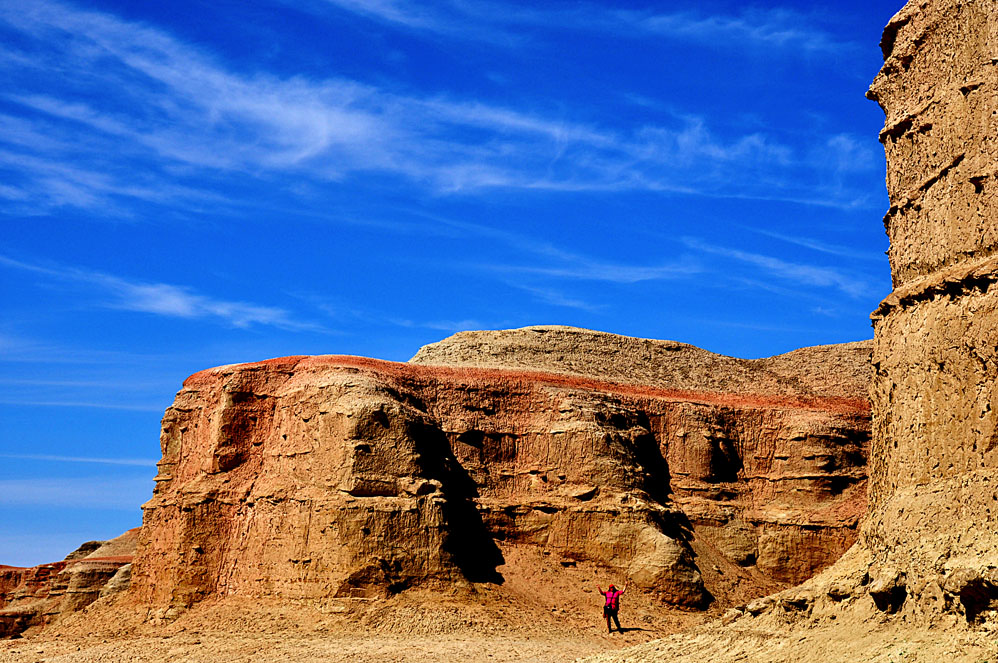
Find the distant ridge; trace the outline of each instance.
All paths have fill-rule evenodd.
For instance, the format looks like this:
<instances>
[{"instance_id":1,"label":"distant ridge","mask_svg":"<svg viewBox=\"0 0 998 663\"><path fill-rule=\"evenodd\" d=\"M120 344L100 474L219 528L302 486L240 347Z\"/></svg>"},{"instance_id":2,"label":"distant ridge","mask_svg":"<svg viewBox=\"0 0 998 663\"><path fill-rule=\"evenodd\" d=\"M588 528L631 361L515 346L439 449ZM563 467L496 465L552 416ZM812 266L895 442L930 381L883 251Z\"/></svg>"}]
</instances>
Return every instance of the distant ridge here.
<instances>
[{"instance_id":1,"label":"distant ridge","mask_svg":"<svg viewBox=\"0 0 998 663\"><path fill-rule=\"evenodd\" d=\"M415 364L488 368L527 369L575 374L607 380L673 389L722 392L742 392L866 398L869 381L869 360L873 340L803 348L769 358L750 360L721 355L687 344L674 341L637 338L567 326L529 326L517 329L459 332L441 341L424 346L408 361Z\"/></svg>"}]
</instances>

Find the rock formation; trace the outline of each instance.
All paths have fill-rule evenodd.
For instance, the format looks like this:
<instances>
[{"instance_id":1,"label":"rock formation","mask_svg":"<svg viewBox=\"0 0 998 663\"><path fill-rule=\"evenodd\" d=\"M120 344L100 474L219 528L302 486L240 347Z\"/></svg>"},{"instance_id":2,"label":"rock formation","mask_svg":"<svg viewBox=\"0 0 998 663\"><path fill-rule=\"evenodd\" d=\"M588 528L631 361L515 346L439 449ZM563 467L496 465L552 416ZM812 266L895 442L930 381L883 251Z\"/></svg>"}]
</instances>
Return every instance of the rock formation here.
<instances>
[{"instance_id":1,"label":"rock formation","mask_svg":"<svg viewBox=\"0 0 998 663\"><path fill-rule=\"evenodd\" d=\"M531 328L513 331L464 334L421 350L409 365L343 356L293 357L214 368L190 376L163 420L161 465L153 498L147 503L133 577L133 597L166 615L212 595L303 597L382 596L426 581L501 581L502 545L536 545L565 561L588 560L627 576L632 583L672 604L698 608L731 588L717 582L722 564L730 579L792 583L829 564L852 543L865 498L865 459L869 420L864 392L869 343L807 349L776 358L750 361L718 356L690 346L563 328Z\"/></svg>"},{"instance_id":2,"label":"rock formation","mask_svg":"<svg viewBox=\"0 0 998 663\"><path fill-rule=\"evenodd\" d=\"M862 396L868 344L813 348L755 362L721 357L682 344L626 338L561 328L530 328L516 331L466 333L422 349L409 365L348 357L295 357L211 369L190 377L163 420L162 459L155 495L146 506L132 595L148 605L182 607L212 595L304 597L379 595L425 581L496 580L503 547L512 542L542 547L566 560L590 559L629 576L632 583L678 605L699 606L720 586L707 567L716 563L758 579L796 581L825 566L852 541L864 494L866 412ZM885 63L869 93L884 109L890 209L886 216L894 290L873 314L874 330L869 505L859 540L835 564L801 585L732 609L721 623L597 658L601 661L991 661L998 652L998 394L998 343L998 0L913 0L889 22L882 41ZM0 628L9 628L14 601L62 600L48 577L75 562L26 570L0 566Z\"/></svg>"},{"instance_id":3,"label":"rock formation","mask_svg":"<svg viewBox=\"0 0 998 663\"><path fill-rule=\"evenodd\" d=\"M721 394L815 396L864 400L868 397L870 341L803 348L771 358L748 360L716 354L688 344L671 341L636 338L563 326L534 326L516 330L474 331L460 332L440 342L425 346L409 361L416 364L547 371L601 378L606 381Z\"/></svg>"},{"instance_id":4,"label":"rock formation","mask_svg":"<svg viewBox=\"0 0 998 663\"><path fill-rule=\"evenodd\" d=\"M888 165L887 186L892 206L885 217L894 290L875 312L874 378L871 391L874 425L869 516L862 539L873 556L875 578L887 588L889 609L897 609L910 597L910 609L932 615L958 613L969 622L998 619L998 361L998 205L998 3L993 0L911 2L888 23L882 42L885 64L868 93L886 111L885 127L881 134Z\"/></svg>"},{"instance_id":5,"label":"rock formation","mask_svg":"<svg viewBox=\"0 0 998 663\"><path fill-rule=\"evenodd\" d=\"M795 585L831 563L853 543L865 496L865 468L868 434L865 393L869 385L869 342L806 348L768 359L746 360L719 355L682 343L633 338L562 327L533 327L520 330L467 332L422 348L410 362L442 365L559 371L670 390L704 392L706 403L698 403L691 393L656 417L652 432L668 469L672 499L679 505L700 540L719 551L727 560L760 572L768 580ZM816 399L807 407L795 409L793 399ZM723 399L739 399L740 408L723 407ZM757 399L761 395L791 397L787 400Z\"/></svg>"},{"instance_id":6,"label":"rock formation","mask_svg":"<svg viewBox=\"0 0 998 663\"><path fill-rule=\"evenodd\" d=\"M61 616L81 610L101 597L119 592L127 588L131 565L138 535L138 527L108 541L92 541L83 544L63 561L27 568L0 566L0 637L10 637L33 627L46 625L58 620Z\"/></svg>"}]
</instances>

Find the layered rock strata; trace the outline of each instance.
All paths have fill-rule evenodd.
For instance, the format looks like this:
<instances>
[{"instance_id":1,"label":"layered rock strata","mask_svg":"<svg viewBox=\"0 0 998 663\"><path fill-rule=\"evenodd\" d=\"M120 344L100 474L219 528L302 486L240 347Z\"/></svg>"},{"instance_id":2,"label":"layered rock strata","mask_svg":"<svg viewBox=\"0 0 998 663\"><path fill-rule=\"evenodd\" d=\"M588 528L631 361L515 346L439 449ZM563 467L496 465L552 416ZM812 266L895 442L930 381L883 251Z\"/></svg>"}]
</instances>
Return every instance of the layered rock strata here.
<instances>
[{"instance_id":1,"label":"layered rock strata","mask_svg":"<svg viewBox=\"0 0 998 663\"><path fill-rule=\"evenodd\" d=\"M998 290L998 135L998 3L993 0L909 2L887 25L882 43L886 63L868 93L886 112L885 128L881 133L888 165L887 185L891 206L885 218L894 290L873 315L875 334L873 387L874 441L871 465L870 514L862 535L875 563L875 577L889 589L885 603L894 610L910 596L912 608L935 614L955 611L971 623L998 618Z\"/></svg>"},{"instance_id":2,"label":"layered rock strata","mask_svg":"<svg viewBox=\"0 0 998 663\"><path fill-rule=\"evenodd\" d=\"M749 567L776 583L797 584L831 563L853 543L865 498L865 471L868 424L862 411L869 385L869 341L808 348L766 359L746 360L717 354L678 342L634 338L567 327L539 326L516 330L463 332L421 349L409 362L421 364L558 371L677 391L702 393L708 403L689 402L672 406L654 433L668 470L672 500L679 505L699 538L738 566ZM772 407L776 403L803 403L807 399L822 398L829 410ZM721 400L740 398L744 408L719 407ZM752 399L760 395L783 396L760 407Z\"/></svg>"},{"instance_id":3,"label":"layered rock strata","mask_svg":"<svg viewBox=\"0 0 998 663\"><path fill-rule=\"evenodd\" d=\"M128 587L132 559L138 535L137 527L112 540L87 542L62 561L28 568L0 566L0 637L9 637L34 627L41 627L57 621L63 616L83 609L101 597L117 593Z\"/></svg>"},{"instance_id":4,"label":"layered rock strata","mask_svg":"<svg viewBox=\"0 0 998 663\"><path fill-rule=\"evenodd\" d=\"M773 357L750 360L721 355L691 345L673 341L637 338L571 327L547 325L508 330L461 331L442 341L422 347L408 363L424 365L547 371L599 378L605 381L720 394L815 396L865 400L868 396L871 342L867 341L804 348Z\"/></svg>"},{"instance_id":5,"label":"layered rock strata","mask_svg":"<svg viewBox=\"0 0 998 663\"><path fill-rule=\"evenodd\" d=\"M341 356L293 357L210 369L190 377L163 419L162 460L153 499L147 502L133 582L134 597L151 605L184 607L208 597L230 595L308 598L381 595L427 581L501 581L502 552L496 542L534 544L566 560L591 560L630 578L631 583L676 605L699 607L711 600L698 564L706 557L732 561L776 580L797 580L832 562L852 542L864 498L867 402L845 375L862 376L869 346L808 351L832 359L822 370L851 384L844 396L825 395L780 370L795 363L786 357L752 363L715 356L719 368L708 375L722 384L727 364L746 375L737 392L694 389L697 379L684 378L684 390L667 380L613 381L593 377L594 367L571 364L532 366L503 359L504 367L442 366L426 347L410 365ZM629 348L617 359L661 352L679 368L700 366L690 347L576 330L549 330L548 346L567 333L575 350L562 355L579 358L579 344L620 344ZM508 340L538 331L507 332ZM753 371L763 389L750 389Z\"/></svg>"}]
</instances>

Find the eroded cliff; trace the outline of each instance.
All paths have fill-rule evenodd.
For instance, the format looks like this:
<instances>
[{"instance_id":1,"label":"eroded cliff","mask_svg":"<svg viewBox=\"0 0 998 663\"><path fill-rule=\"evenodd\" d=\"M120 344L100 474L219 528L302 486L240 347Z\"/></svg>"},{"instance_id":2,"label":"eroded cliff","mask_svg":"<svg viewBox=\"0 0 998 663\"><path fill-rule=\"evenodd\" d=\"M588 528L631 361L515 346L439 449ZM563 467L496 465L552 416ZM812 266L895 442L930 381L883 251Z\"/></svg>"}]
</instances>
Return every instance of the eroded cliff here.
<instances>
[{"instance_id":1,"label":"eroded cliff","mask_svg":"<svg viewBox=\"0 0 998 663\"><path fill-rule=\"evenodd\" d=\"M0 637L10 637L33 627L40 627L53 623L61 617L81 610L103 596L110 596L127 588L138 535L137 527L110 541L93 541L85 543L61 561L28 568L0 566Z\"/></svg>"},{"instance_id":2,"label":"eroded cliff","mask_svg":"<svg viewBox=\"0 0 998 663\"><path fill-rule=\"evenodd\" d=\"M676 391L677 402L664 409L652 407L652 432L665 462L671 499L689 520L699 541L721 553L723 559L758 572L765 580L795 585L831 563L853 543L865 498L865 471L868 431L864 408L869 379L869 341L807 348L771 358L748 360L719 355L686 344L628 337L565 327L531 327L518 330L461 332L448 339L422 348L410 362L456 366L557 371Z\"/></svg>"},{"instance_id":3,"label":"eroded cliff","mask_svg":"<svg viewBox=\"0 0 998 663\"><path fill-rule=\"evenodd\" d=\"M501 581L502 546L536 545L568 564L583 559L613 570L670 604L696 608L734 592L743 580L760 591L804 578L830 563L853 542L864 501L868 402L860 397L869 344L809 350L808 366L849 383L844 395L831 396L784 370L795 363L786 357L752 362L717 356L689 346L562 328L530 328L500 333L497 342L511 347L535 338L559 359L536 361L518 347L489 354L503 359L487 368L466 366L453 357L483 355L469 334L422 350L410 365L340 356L294 357L210 369L190 377L163 419L162 460L153 499L147 503L133 582L134 597L166 614L208 597L233 595L299 598L383 595L426 582ZM669 379L634 373L622 381L630 357L639 362L672 361ZM719 390L729 372L736 390Z\"/></svg>"},{"instance_id":4,"label":"eroded cliff","mask_svg":"<svg viewBox=\"0 0 998 663\"><path fill-rule=\"evenodd\" d=\"M885 110L885 126L880 135L887 158L887 186L891 205L883 221L889 238L893 291L872 315L874 330L869 506L859 541L837 564L802 585L735 609L727 617L728 629L717 628L630 652L626 661L656 661L693 651L685 660L765 660L777 654L798 660L853 660L880 652L885 660L993 660L998 651L993 635L998 628L998 299L998 127L998 1L928 0L908 3L887 25L881 45L886 62L867 95ZM848 648L829 655L829 646L848 642Z\"/></svg>"}]
</instances>

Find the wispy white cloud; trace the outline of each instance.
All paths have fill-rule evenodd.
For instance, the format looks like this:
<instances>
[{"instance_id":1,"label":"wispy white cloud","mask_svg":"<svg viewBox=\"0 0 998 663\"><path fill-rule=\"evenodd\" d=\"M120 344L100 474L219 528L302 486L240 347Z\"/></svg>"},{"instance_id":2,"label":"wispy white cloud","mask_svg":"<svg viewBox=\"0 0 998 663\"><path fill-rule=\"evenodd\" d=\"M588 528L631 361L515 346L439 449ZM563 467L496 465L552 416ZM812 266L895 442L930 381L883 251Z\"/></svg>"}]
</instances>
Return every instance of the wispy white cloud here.
<instances>
[{"instance_id":1,"label":"wispy white cloud","mask_svg":"<svg viewBox=\"0 0 998 663\"><path fill-rule=\"evenodd\" d=\"M686 278L704 271L700 263L689 257L683 257L673 262L664 264L646 266L610 263L591 260L581 260L572 265L542 267L526 265L517 266L513 265L484 266L484 268L502 272L529 274L564 279L611 282L611 283L630 284L649 281L672 280Z\"/></svg>"},{"instance_id":2,"label":"wispy white cloud","mask_svg":"<svg viewBox=\"0 0 998 663\"><path fill-rule=\"evenodd\" d=\"M107 307L177 318L196 319L213 319L241 328L257 325L271 326L292 331L321 331L322 327L314 323L295 320L287 310L277 307L265 306L239 301L223 300L200 294L187 287L162 283L152 283L130 280L96 271L67 266L53 265L48 266L24 262L0 254L0 267L33 273L52 279L80 284L90 287L103 299L102 304Z\"/></svg>"},{"instance_id":3,"label":"wispy white cloud","mask_svg":"<svg viewBox=\"0 0 998 663\"><path fill-rule=\"evenodd\" d=\"M116 402L110 400L104 401L49 400L9 399L0 399L0 404L18 407L71 408L80 408L104 410L114 410L140 412L155 412L162 413L165 408L165 404L135 404Z\"/></svg>"},{"instance_id":4,"label":"wispy white cloud","mask_svg":"<svg viewBox=\"0 0 998 663\"><path fill-rule=\"evenodd\" d=\"M133 466L154 467L158 462L153 459L105 458L52 455L28 454L4 454L0 453L0 458L68 463L88 463Z\"/></svg>"},{"instance_id":5,"label":"wispy white cloud","mask_svg":"<svg viewBox=\"0 0 998 663\"><path fill-rule=\"evenodd\" d=\"M0 385L9 385L23 387L32 387L36 386L45 387L90 388L121 388L125 386L122 382L94 380L36 379L0 378ZM130 388L147 388L151 386L159 386L159 384L147 382L140 380L130 380L126 385Z\"/></svg>"},{"instance_id":6,"label":"wispy white cloud","mask_svg":"<svg viewBox=\"0 0 998 663\"><path fill-rule=\"evenodd\" d=\"M708 44L714 49L744 50L755 49L791 49L797 53L838 51L852 46L818 25L812 16L786 8L749 8L736 13L710 13L693 10L666 12L651 10L624 10L594 2L557 9L511 3L452 0L419 3L390 0L324 0L296 5L314 11L321 11L323 6L332 7L410 31L518 45L523 41L522 31L537 28L562 31L605 32L624 37L654 37Z\"/></svg>"},{"instance_id":7,"label":"wispy white cloud","mask_svg":"<svg viewBox=\"0 0 998 663\"><path fill-rule=\"evenodd\" d=\"M558 307L575 309L590 312L596 312L606 307L594 305L584 300L568 296L556 289L548 287L540 287L520 283L510 282L509 285L533 295L539 301L546 304Z\"/></svg>"},{"instance_id":8,"label":"wispy white cloud","mask_svg":"<svg viewBox=\"0 0 998 663\"><path fill-rule=\"evenodd\" d=\"M855 204L857 195L828 174L834 164L855 164L860 143L848 144L848 137L830 138L803 153L762 132L722 137L697 116L674 117L665 125L609 127L443 95L416 96L342 78L314 79L232 71L215 57L154 27L42 0L25 10L0 5L0 20L47 54L24 62L11 43L0 48L0 70L19 77L21 92L2 95L25 111L23 117L5 119L12 131L0 135L0 172L10 174L0 193L25 211L67 206L106 211L133 201L192 206L233 204L202 187L205 177L229 175L256 178L292 173L314 180L341 180L366 173L389 174L441 193L472 192L498 188L570 191L646 190L678 194L776 199L840 206ZM434 23L423 10L385 0L373 3L348 1L343 7L416 27ZM489 11L461 3L453 10L480 17ZM523 8L521 21L541 20ZM779 32L761 30L771 40Z\"/></svg>"},{"instance_id":9,"label":"wispy white cloud","mask_svg":"<svg viewBox=\"0 0 998 663\"><path fill-rule=\"evenodd\" d=\"M519 274L561 279L610 282L627 284L647 281L681 279L702 272L704 267L690 256L685 255L663 264L645 266L628 263L618 263L596 259L589 256L567 250L550 242L506 229L493 227L477 223L423 213L412 213L433 222L437 228L447 228L459 233L484 238L501 243L534 258L529 264L490 264L479 261L473 264L461 264L462 268L508 274ZM529 291L534 284L510 283ZM575 301L571 305L576 308L585 308L584 302ZM533 294L541 296L543 289L536 289ZM562 298L562 305L568 305L566 300ZM537 258L543 259L539 264Z\"/></svg>"},{"instance_id":10,"label":"wispy white cloud","mask_svg":"<svg viewBox=\"0 0 998 663\"><path fill-rule=\"evenodd\" d=\"M818 252L845 258L856 259L873 262L883 262L883 255L875 252L863 251L833 243L825 242L802 236L792 236L782 233L756 228L749 229L759 234L813 250Z\"/></svg>"},{"instance_id":11,"label":"wispy white cloud","mask_svg":"<svg viewBox=\"0 0 998 663\"><path fill-rule=\"evenodd\" d=\"M368 307L362 308L350 304L340 298L332 298L326 293L314 293L303 292L292 295L317 309L332 319L339 321L361 322L366 326L373 327L388 326L409 329L430 329L452 333L465 330L486 328L490 325L479 319L465 318L446 319L418 318L383 311ZM456 314L461 315L462 311L457 310Z\"/></svg>"},{"instance_id":12,"label":"wispy white cloud","mask_svg":"<svg viewBox=\"0 0 998 663\"><path fill-rule=\"evenodd\" d=\"M872 289L868 279L839 269L800 263L795 263L771 256L712 244L695 238L684 238L684 243L691 249L716 256L730 259L751 266L772 277L803 286L834 288L852 297L868 296Z\"/></svg>"},{"instance_id":13,"label":"wispy white cloud","mask_svg":"<svg viewBox=\"0 0 998 663\"><path fill-rule=\"evenodd\" d=\"M140 353L116 350L101 350L90 348L85 349L0 331L0 361L9 362L24 362L40 364L79 364L84 366L94 364L106 365L111 364L132 366L140 363L146 366L153 364L175 365L181 358L174 355L163 355ZM135 385L134 379L130 379L128 384Z\"/></svg>"},{"instance_id":14,"label":"wispy white cloud","mask_svg":"<svg viewBox=\"0 0 998 663\"><path fill-rule=\"evenodd\" d=\"M43 506L78 509L101 509L138 511L140 505L152 494L152 481L148 478L121 478L93 477L89 478L62 478L6 479L0 480L0 506L38 507Z\"/></svg>"},{"instance_id":15,"label":"wispy white cloud","mask_svg":"<svg viewBox=\"0 0 998 663\"><path fill-rule=\"evenodd\" d=\"M748 322L735 320L717 319L713 318L705 319L694 320L698 324L710 327L724 327L765 332L771 332L796 335L813 333L821 330L814 327L791 325L772 324ZM746 356L739 355L739 357L747 359L754 358Z\"/></svg>"},{"instance_id":16,"label":"wispy white cloud","mask_svg":"<svg viewBox=\"0 0 998 663\"><path fill-rule=\"evenodd\" d=\"M326 0L322 2L312 2L313 7L320 6L326 4L357 14L389 23L401 25L407 28L437 32L449 32L453 23L442 14L434 11L427 6L431 3L401 2L393 0Z\"/></svg>"},{"instance_id":17,"label":"wispy white cloud","mask_svg":"<svg viewBox=\"0 0 998 663\"><path fill-rule=\"evenodd\" d=\"M428 226L428 231L475 237L485 239L503 244L522 253L529 254L542 258L560 261L578 261L580 256L552 243L531 235L516 232L507 228L500 228L483 224L415 210L407 210L408 214L431 222Z\"/></svg>"},{"instance_id":18,"label":"wispy white cloud","mask_svg":"<svg viewBox=\"0 0 998 663\"><path fill-rule=\"evenodd\" d=\"M836 51L853 46L816 25L804 14L785 8L747 9L737 14L707 14L702 12L688 11L670 13L623 11L616 12L616 17L624 25L666 37L710 44L711 48L744 49L764 48L768 49L787 48L791 53Z\"/></svg>"},{"instance_id":19,"label":"wispy white cloud","mask_svg":"<svg viewBox=\"0 0 998 663\"><path fill-rule=\"evenodd\" d=\"M408 328L416 328L437 330L452 333L485 328L487 326L477 320L472 319L456 320L427 320L421 321L404 318L390 317L384 317L383 320L393 325Z\"/></svg>"},{"instance_id":20,"label":"wispy white cloud","mask_svg":"<svg viewBox=\"0 0 998 663\"><path fill-rule=\"evenodd\" d=\"M130 200L161 204L183 203L192 208L208 204L217 205L227 201L216 193L179 183L156 172L156 168L134 168L134 150L121 141L115 141L113 150L106 136L94 135L41 118L30 120L0 113L0 172L8 182L0 187L0 197L12 203L9 211L29 216L47 212L50 208L69 207L100 210L107 214L119 217L130 216L129 208L119 201ZM29 100L41 104L42 98Z\"/></svg>"}]
</instances>

